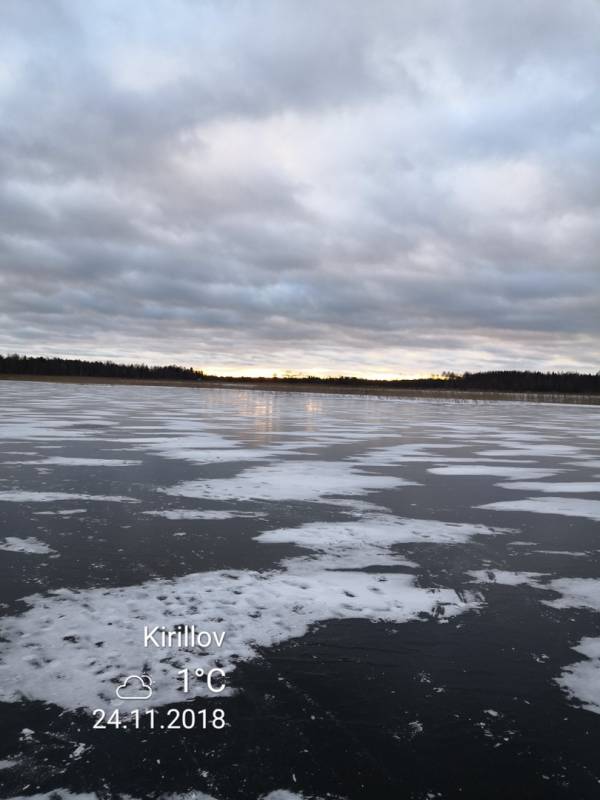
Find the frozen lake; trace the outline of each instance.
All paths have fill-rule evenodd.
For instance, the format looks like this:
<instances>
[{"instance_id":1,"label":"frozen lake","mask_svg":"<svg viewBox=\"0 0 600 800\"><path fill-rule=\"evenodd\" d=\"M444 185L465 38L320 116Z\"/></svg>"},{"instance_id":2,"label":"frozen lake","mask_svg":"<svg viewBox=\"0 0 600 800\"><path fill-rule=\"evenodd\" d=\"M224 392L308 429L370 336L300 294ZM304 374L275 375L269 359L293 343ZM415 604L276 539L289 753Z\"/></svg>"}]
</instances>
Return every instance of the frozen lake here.
<instances>
[{"instance_id":1,"label":"frozen lake","mask_svg":"<svg viewBox=\"0 0 600 800\"><path fill-rule=\"evenodd\" d=\"M321 394L1 381L0 438L0 797L161 797L231 800L334 798L386 800L444 798L596 798L600 792L600 409L587 406L389 399ZM160 728L168 709L222 712L226 727ZM152 697L133 702L115 696L125 676L144 674L152 680ZM176 637L190 628L223 637L201 645ZM164 648L144 639L144 627L175 634ZM205 678L211 669L225 673L224 691L212 692ZM123 723L94 729L95 709ZM132 725L134 708L143 709L144 724ZM193 678L183 687L183 670Z\"/></svg>"}]
</instances>

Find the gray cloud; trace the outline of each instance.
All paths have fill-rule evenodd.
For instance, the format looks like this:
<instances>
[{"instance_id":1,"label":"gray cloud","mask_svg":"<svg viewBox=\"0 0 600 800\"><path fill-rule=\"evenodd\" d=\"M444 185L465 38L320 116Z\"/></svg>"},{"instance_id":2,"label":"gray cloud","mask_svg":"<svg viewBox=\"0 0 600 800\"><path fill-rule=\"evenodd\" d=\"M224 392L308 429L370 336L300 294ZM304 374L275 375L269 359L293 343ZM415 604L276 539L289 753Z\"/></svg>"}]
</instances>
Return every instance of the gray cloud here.
<instances>
[{"instance_id":1,"label":"gray cloud","mask_svg":"<svg viewBox=\"0 0 600 800\"><path fill-rule=\"evenodd\" d=\"M600 6L591 0L575 3L466 1L403 3L381 0L189 2L185 0L85 3L68 0L4 0L0 16L0 350L184 362L213 369L270 371L288 369L413 375L446 368L525 367L598 369L600 358L600 217L599 140Z\"/></svg>"}]
</instances>

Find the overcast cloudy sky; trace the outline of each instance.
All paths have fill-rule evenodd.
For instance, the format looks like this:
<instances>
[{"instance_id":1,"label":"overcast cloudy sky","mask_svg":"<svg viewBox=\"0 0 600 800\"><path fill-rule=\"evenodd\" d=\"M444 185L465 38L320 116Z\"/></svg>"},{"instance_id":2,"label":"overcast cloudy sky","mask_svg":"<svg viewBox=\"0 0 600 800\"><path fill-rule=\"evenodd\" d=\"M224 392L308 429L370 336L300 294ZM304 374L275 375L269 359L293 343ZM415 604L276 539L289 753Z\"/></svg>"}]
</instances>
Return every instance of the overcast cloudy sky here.
<instances>
[{"instance_id":1,"label":"overcast cloudy sky","mask_svg":"<svg viewBox=\"0 0 600 800\"><path fill-rule=\"evenodd\" d=\"M394 376L482 368L600 369L600 4L595 0L271 0L62 0L0 0L0 351L127 360L174 361L224 373L268 374L285 370Z\"/></svg>"}]
</instances>

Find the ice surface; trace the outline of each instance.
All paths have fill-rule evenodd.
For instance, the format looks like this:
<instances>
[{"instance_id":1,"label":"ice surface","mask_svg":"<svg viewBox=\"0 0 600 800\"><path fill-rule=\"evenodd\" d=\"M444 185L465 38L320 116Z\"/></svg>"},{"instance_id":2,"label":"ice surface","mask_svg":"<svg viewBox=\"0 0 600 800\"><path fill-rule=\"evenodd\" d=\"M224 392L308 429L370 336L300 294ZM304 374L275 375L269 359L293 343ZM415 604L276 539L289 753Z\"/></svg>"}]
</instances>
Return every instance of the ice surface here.
<instances>
[{"instance_id":1,"label":"ice surface","mask_svg":"<svg viewBox=\"0 0 600 800\"><path fill-rule=\"evenodd\" d=\"M325 395L279 396L265 392L138 388L39 386L23 397L22 387L6 384L0 435L8 448L0 458L28 458L36 470L48 468L32 485L28 469L10 471L0 499L23 503L22 515L84 513L86 501L140 502L126 536L134 542L142 513L181 524L162 525L181 535L201 527L183 521L261 519L258 511L237 509L238 501L270 501L280 528L261 532L247 550L269 548L274 569L222 569L148 580L140 585L113 586L121 579L105 559L95 556L95 569L57 573L66 558L54 560L51 586L64 588L26 598L21 611L1 621L0 699L17 701L22 695L68 708L116 705L115 687L125 675L148 669L155 681L152 705L182 701L175 672L182 667L225 665L233 688L240 679L238 660L259 658L263 649L295 638L327 620L357 619L395 623L426 618L428 625L476 607L500 592L484 591L484 584L535 587L539 611L560 632L580 607L577 617L591 621L600 609L599 591L594 579L564 579L565 570L589 567L570 558L591 545L559 539L572 530L568 522L554 526L552 540L537 536L547 521L517 514L507 520L523 528L505 548L483 538L508 532L476 523L491 520L485 510L462 510L483 500L469 493L481 483L468 477L487 476L504 482L486 481L486 500L502 500L508 489L544 496L492 503L478 508L562 514L600 520L600 501L572 495L598 491L597 411L566 407L411 402ZM224 648L204 654L190 650L143 648L142 626L181 623L226 632ZM600 640L587 638L577 648L581 662L565 668L559 680L565 691L592 710L600 709ZM90 483L91 470L82 469L79 483L59 467L127 467L145 462L144 483L130 482L127 468L110 471L110 490ZM152 559L140 548L139 567L168 575L191 570L180 557ZM525 564L539 569L540 540L568 558L542 558L553 574L493 568ZM237 542L227 536L209 542L220 565L225 564ZM300 800L292 788L269 793L268 800ZM446 484L438 498L434 476L466 476ZM188 792L170 800L212 800L200 792ZM93 796L58 791L61 800L87 800ZM147 490L156 479L166 492L147 498ZM62 523L58 517L30 516L32 523ZM495 704L488 698L480 706L490 722ZM448 587L463 584L470 577L472 591L462 594ZM218 525L236 536L250 525ZM93 537L95 521L90 515L83 539ZM40 563L33 555L17 559L24 566ZM101 509L108 518L117 510L119 518L131 509ZM416 485L406 477L431 485L411 491L403 488ZM14 550L19 539L7 537L4 548ZM510 652L512 628L506 625L506 652ZM207 688L199 681L193 692L205 696ZM5 530L28 537L31 528ZM65 535L72 536L73 522L64 521ZM100 537L93 547L114 547ZM312 503L309 508L291 506L293 501ZM42 512L25 504L48 504ZM427 588L430 574L435 576L436 588ZM532 550L518 557L518 544ZM204 555L195 540L196 557Z\"/></svg>"}]
</instances>

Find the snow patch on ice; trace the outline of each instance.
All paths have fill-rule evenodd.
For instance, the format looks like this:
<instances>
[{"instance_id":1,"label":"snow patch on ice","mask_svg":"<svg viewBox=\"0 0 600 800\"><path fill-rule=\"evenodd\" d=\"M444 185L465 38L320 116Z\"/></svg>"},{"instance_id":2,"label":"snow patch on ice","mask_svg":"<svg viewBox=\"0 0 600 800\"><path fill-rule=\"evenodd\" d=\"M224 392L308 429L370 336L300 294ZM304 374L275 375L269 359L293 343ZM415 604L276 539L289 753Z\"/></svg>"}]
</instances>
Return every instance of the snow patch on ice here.
<instances>
[{"instance_id":1,"label":"snow patch on ice","mask_svg":"<svg viewBox=\"0 0 600 800\"><path fill-rule=\"evenodd\" d=\"M292 792L288 790L278 789L254 799L257 800L309 800L304 794ZM159 796L159 800L217 800L214 797L198 791L192 791L181 794L167 794ZM311 800L320 800L311 794L310 799Z\"/></svg>"},{"instance_id":2,"label":"snow patch on ice","mask_svg":"<svg viewBox=\"0 0 600 800\"><path fill-rule=\"evenodd\" d=\"M81 500L113 502L139 502L138 500L130 497L118 496L96 495L60 492L49 492L23 491L16 490L12 491L0 491L0 501L25 503Z\"/></svg>"},{"instance_id":3,"label":"snow patch on ice","mask_svg":"<svg viewBox=\"0 0 600 800\"><path fill-rule=\"evenodd\" d=\"M538 582L540 578L544 577L544 573L530 572L521 572L493 569L495 570L476 570L468 571L467 574L473 577L476 582L481 584L488 583L494 583L508 586L529 585L539 588Z\"/></svg>"},{"instance_id":4,"label":"snow patch on ice","mask_svg":"<svg viewBox=\"0 0 600 800\"><path fill-rule=\"evenodd\" d=\"M15 537L6 537L0 544L0 550L22 553L33 554L48 554L56 552L47 545L34 537L21 538Z\"/></svg>"},{"instance_id":5,"label":"snow patch on ice","mask_svg":"<svg viewBox=\"0 0 600 800\"><path fill-rule=\"evenodd\" d=\"M546 493L600 493L600 482L547 482L525 481L516 481L509 483L499 483L497 485L503 488L530 491L540 491Z\"/></svg>"},{"instance_id":6,"label":"snow patch on ice","mask_svg":"<svg viewBox=\"0 0 600 800\"><path fill-rule=\"evenodd\" d=\"M169 495L206 499L228 500L235 499L240 501L257 499L275 501L291 500L300 501L317 501L328 495L354 495L382 489L388 489L419 484L396 477L377 475L368 475L358 471L356 467L346 462L310 461L291 461L245 469L239 474L230 478L187 481L169 488L159 490Z\"/></svg>"},{"instance_id":7,"label":"snow patch on ice","mask_svg":"<svg viewBox=\"0 0 600 800\"><path fill-rule=\"evenodd\" d=\"M547 605L556 608L588 608L596 611L600 611L600 579L590 578L562 578L551 581L544 587L560 593L561 597L554 600L543 601Z\"/></svg>"},{"instance_id":8,"label":"snow patch on ice","mask_svg":"<svg viewBox=\"0 0 600 800\"><path fill-rule=\"evenodd\" d=\"M159 796L159 800L217 800L212 796L208 795L200 791L193 790L193 791L180 794L164 794ZM134 798L124 797L121 800L135 800Z\"/></svg>"},{"instance_id":9,"label":"snow patch on ice","mask_svg":"<svg viewBox=\"0 0 600 800\"><path fill-rule=\"evenodd\" d=\"M479 451L478 455L486 457L500 457L504 456L513 457L576 457L581 455L581 448L570 445L550 444L527 444L522 447L510 446L500 449L494 449Z\"/></svg>"},{"instance_id":10,"label":"snow patch on ice","mask_svg":"<svg viewBox=\"0 0 600 800\"><path fill-rule=\"evenodd\" d=\"M446 456L430 452L431 449L452 449L462 446L458 444L445 444L437 442L419 443L401 444L370 449L365 453L348 459L364 466L392 466L414 462L435 462L448 460Z\"/></svg>"},{"instance_id":11,"label":"snow patch on ice","mask_svg":"<svg viewBox=\"0 0 600 800\"><path fill-rule=\"evenodd\" d=\"M258 518L266 516L260 512L225 510L203 510L173 509L172 510L152 511L142 512L147 515L160 517L172 520L188 520L197 519L220 520L239 518Z\"/></svg>"},{"instance_id":12,"label":"snow patch on ice","mask_svg":"<svg viewBox=\"0 0 600 800\"><path fill-rule=\"evenodd\" d=\"M298 793L287 790L280 789L269 792L267 795L262 795L258 800L308 800L307 796L301 793ZM314 800L318 800L318 798L310 797Z\"/></svg>"},{"instance_id":13,"label":"snow patch on ice","mask_svg":"<svg viewBox=\"0 0 600 800\"><path fill-rule=\"evenodd\" d=\"M98 800L98 795L95 793L73 793L65 789L55 789L47 793L41 793L23 796L14 796L11 798L6 799L8 800Z\"/></svg>"},{"instance_id":14,"label":"snow patch on ice","mask_svg":"<svg viewBox=\"0 0 600 800\"><path fill-rule=\"evenodd\" d=\"M555 679L571 699L579 701L584 708L600 715L600 637L584 637L579 644L572 649L586 657L587 659L565 667L559 677Z\"/></svg>"},{"instance_id":15,"label":"snow patch on ice","mask_svg":"<svg viewBox=\"0 0 600 800\"><path fill-rule=\"evenodd\" d=\"M139 460L107 459L93 458L82 458L60 457L56 456L37 460L17 461L4 462L10 464L33 465L79 466L86 466L113 467L138 465L143 462Z\"/></svg>"},{"instance_id":16,"label":"snow patch on ice","mask_svg":"<svg viewBox=\"0 0 600 800\"><path fill-rule=\"evenodd\" d=\"M78 508L76 509L50 510L41 511L33 512L33 514L37 516L44 515L52 515L68 516L76 514L87 513L87 508Z\"/></svg>"},{"instance_id":17,"label":"snow patch on ice","mask_svg":"<svg viewBox=\"0 0 600 800\"><path fill-rule=\"evenodd\" d=\"M197 464L225 463L241 461L265 460L273 455L273 451L257 448L245 448L237 447L197 450L181 447L176 449L170 450L163 452L159 449L158 454L171 458L177 458Z\"/></svg>"},{"instance_id":18,"label":"snow patch on ice","mask_svg":"<svg viewBox=\"0 0 600 800\"><path fill-rule=\"evenodd\" d=\"M450 523L433 520L422 520L372 514L364 516L358 520L339 522L318 522L308 523L296 528L277 529L260 534L255 539L261 542L274 544L291 543L307 548L318 555L320 565L325 557L327 566L354 568L376 565L389 565L401 563L399 557L393 554L390 549L393 545L409 543L438 543L449 544L462 543L477 535L491 535L507 532L501 529L492 529L482 525ZM404 561L404 565L417 566L411 562Z\"/></svg>"},{"instance_id":19,"label":"snow patch on ice","mask_svg":"<svg viewBox=\"0 0 600 800\"><path fill-rule=\"evenodd\" d=\"M213 796L197 790L192 791L179 794L164 794L159 796L159 800L217 800ZM124 796L121 800L135 800L135 798L131 798Z\"/></svg>"},{"instance_id":20,"label":"snow patch on ice","mask_svg":"<svg viewBox=\"0 0 600 800\"><path fill-rule=\"evenodd\" d=\"M106 589L73 590L64 589L23 599L31 607L21 615L1 619L0 632L7 642L0 657L0 699L13 703L23 697L53 703L65 708L119 706L114 690L124 675L146 672L154 678L153 706L180 701L176 671L186 666L234 670L235 661L255 658L261 649L305 634L313 623L330 619L362 618L377 621L401 622L422 617L451 617L477 605L475 598L459 597L452 589L420 589L411 575L334 571L319 568L318 562L287 562L288 572L235 570L191 574L177 579L149 581L141 585ZM194 624L205 630L226 630L224 645L219 651L203 654L191 649L143 648L142 640L143 625L164 625L169 629L179 623ZM197 680L192 689L197 696L207 696L206 686Z\"/></svg>"},{"instance_id":21,"label":"snow patch on ice","mask_svg":"<svg viewBox=\"0 0 600 800\"><path fill-rule=\"evenodd\" d=\"M111 440L112 441L129 445L134 445L135 449L147 451L165 458L182 460L197 464L258 460L263 460L273 456L275 451L270 448L252 448L240 446L238 441L228 439L216 433L195 430L183 435L170 435L146 437L122 437Z\"/></svg>"},{"instance_id":22,"label":"snow patch on ice","mask_svg":"<svg viewBox=\"0 0 600 800\"><path fill-rule=\"evenodd\" d=\"M503 511L522 511L534 513L553 514L574 517L582 517L600 521L600 501L595 500L567 497L532 497L524 500L506 501L495 502L474 507L480 509Z\"/></svg>"},{"instance_id":23,"label":"snow patch on ice","mask_svg":"<svg viewBox=\"0 0 600 800\"><path fill-rule=\"evenodd\" d=\"M521 478L538 478L549 477L556 474L562 470L546 470L514 466L500 465L464 464L466 465L453 465L429 468L428 471L433 474L455 476L496 476L514 479Z\"/></svg>"}]
</instances>

